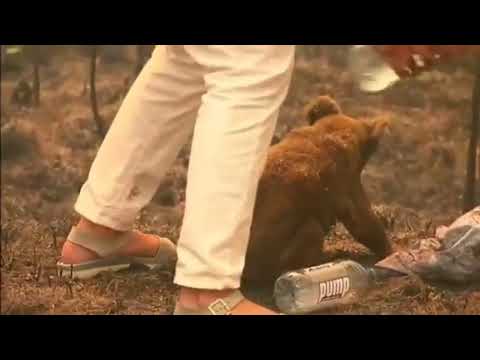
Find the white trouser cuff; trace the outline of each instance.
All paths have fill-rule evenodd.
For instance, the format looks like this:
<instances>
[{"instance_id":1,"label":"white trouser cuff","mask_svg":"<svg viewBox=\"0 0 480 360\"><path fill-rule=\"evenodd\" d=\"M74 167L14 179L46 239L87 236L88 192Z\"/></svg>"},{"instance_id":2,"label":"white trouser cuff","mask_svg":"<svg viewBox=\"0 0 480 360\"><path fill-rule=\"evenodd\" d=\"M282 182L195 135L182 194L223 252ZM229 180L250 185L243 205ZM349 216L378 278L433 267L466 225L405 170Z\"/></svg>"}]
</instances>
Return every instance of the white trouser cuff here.
<instances>
[{"instance_id":1,"label":"white trouser cuff","mask_svg":"<svg viewBox=\"0 0 480 360\"><path fill-rule=\"evenodd\" d=\"M74 208L77 213L88 220L96 224L100 225L119 231L128 231L132 229L134 224L135 219L138 214L138 209L130 209L123 207L120 209L112 207L108 205L102 204L96 200L93 194L88 189L88 180L83 187L81 192L75 204Z\"/></svg>"},{"instance_id":2,"label":"white trouser cuff","mask_svg":"<svg viewBox=\"0 0 480 360\"><path fill-rule=\"evenodd\" d=\"M198 272L186 274L178 266L175 274L174 283L179 286L197 289L210 290L240 289L240 284L239 277L235 276L229 277L224 274L199 274Z\"/></svg>"}]
</instances>

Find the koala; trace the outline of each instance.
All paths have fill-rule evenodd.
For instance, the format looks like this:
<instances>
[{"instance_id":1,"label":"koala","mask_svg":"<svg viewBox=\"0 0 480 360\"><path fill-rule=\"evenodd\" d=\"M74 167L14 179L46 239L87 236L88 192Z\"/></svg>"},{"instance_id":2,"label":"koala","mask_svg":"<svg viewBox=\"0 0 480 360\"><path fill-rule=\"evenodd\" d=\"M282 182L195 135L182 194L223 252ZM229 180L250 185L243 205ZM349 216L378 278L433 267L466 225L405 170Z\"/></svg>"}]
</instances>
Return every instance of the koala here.
<instances>
[{"instance_id":1,"label":"koala","mask_svg":"<svg viewBox=\"0 0 480 360\"><path fill-rule=\"evenodd\" d=\"M383 258L391 253L392 249L381 222L375 215L361 182L361 172L378 145L380 139L389 121L383 120L371 120L355 119L343 114L337 103L329 96L319 96L304 108L304 116L309 125L295 129L286 135L284 139L270 147L264 170L259 182L250 235L242 281L246 283L270 282L286 271L316 265L321 262L323 240L329 229L339 221L343 224L356 241L364 245L379 257Z\"/></svg>"}]
</instances>

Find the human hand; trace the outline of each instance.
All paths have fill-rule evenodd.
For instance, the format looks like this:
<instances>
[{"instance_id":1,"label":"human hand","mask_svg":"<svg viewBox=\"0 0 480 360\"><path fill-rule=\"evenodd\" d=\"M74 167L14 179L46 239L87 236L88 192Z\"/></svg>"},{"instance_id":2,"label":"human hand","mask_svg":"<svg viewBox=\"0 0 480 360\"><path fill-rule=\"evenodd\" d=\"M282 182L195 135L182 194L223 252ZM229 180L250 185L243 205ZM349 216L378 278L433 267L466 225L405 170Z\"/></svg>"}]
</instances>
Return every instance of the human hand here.
<instances>
[{"instance_id":1,"label":"human hand","mask_svg":"<svg viewBox=\"0 0 480 360\"><path fill-rule=\"evenodd\" d=\"M429 70L433 65L463 57L468 55L477 54L480 56L480 45L376 45L372 46L390 65L397 74L401 77L413 76L423 71Z\"/></svg>"}]
</instances>

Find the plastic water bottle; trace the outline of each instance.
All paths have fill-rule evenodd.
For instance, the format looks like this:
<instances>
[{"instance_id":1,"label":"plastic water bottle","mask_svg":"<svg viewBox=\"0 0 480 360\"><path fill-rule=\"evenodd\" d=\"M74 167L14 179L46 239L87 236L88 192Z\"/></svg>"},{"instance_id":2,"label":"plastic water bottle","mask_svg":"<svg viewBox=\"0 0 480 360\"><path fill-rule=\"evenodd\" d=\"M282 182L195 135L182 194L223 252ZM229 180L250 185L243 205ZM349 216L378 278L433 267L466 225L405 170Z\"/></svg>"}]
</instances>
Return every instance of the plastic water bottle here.
<instances>
[{"instance_id":1,"label":"plastic water bottle","mask_svg":"<svg viewBox=\"0 0 480 360\"><path fill-rule=\"evenodd\" d=\"M277 279L274 289L274 296L276 304L282 313L291 314L303 314L321 311L336 306L350 304L360 297L377 282L399 274L392 271L375 268L366 268L357 262L346 260L348 261L333 262L309 268L288 272Z\"/></svg>"},{"instance_id":2,"label":"plastic water bottle","mask_svg":"<svg viewBox=\"0 0 480 360\"><path fill-rule=\"evenodd\" d=\"M354 45L351 49L349 54L348 65L350 71L354 78L354 79L360 90L371 93L383 91L401 79L385 60L369 45Z\"/></svg>"}]
</instances>

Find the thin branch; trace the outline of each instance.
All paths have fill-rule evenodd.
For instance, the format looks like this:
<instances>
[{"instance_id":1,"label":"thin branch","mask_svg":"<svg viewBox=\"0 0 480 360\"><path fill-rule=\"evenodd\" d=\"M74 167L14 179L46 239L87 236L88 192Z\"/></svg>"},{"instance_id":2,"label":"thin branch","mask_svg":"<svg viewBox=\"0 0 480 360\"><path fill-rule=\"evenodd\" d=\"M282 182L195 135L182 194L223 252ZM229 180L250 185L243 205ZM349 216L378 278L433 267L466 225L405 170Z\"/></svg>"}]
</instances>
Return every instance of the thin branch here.
<instances>
[{"instance_id":1,"label":"thin branch","mask_svg":"<svg viewBox=\"0 0 480 360\"><path fill-rule=\"evenodd\" d=\"M477 66L477 71L472 97L472 118L470 140L469 142L467 164L467 173L465 183L465 191L463 200L463 211L467 212L474 208L476 203L475 188L476 163L477 155L478 139L480 115L480 61Z\"/></svg>"},{"instance_id":2,"label":"thin branch","mask_svg":"<svg viewBox=\"0 0 480 360\"><path fill-rule=\"evenodd\" d=\"M33 65L33 83L32 85L34 97L34 104L35 106L39 106L40 102L40 76L39 65L38 61L34 60Z\"/></svg>"},{"instance_id":3,"label":"thin branch","mask_svg":"<svg viewBox=\"0 0 480 360\"><path fill-rule=\"evenodd\" d=\"M91 45L90 50L90 97L93 116L96 124L99 135L103 138L106 132L103 123L103 121L99 113L97 100L96 85L96 73L97 51L97 45Z\"/></svg>"}]
</instances>

